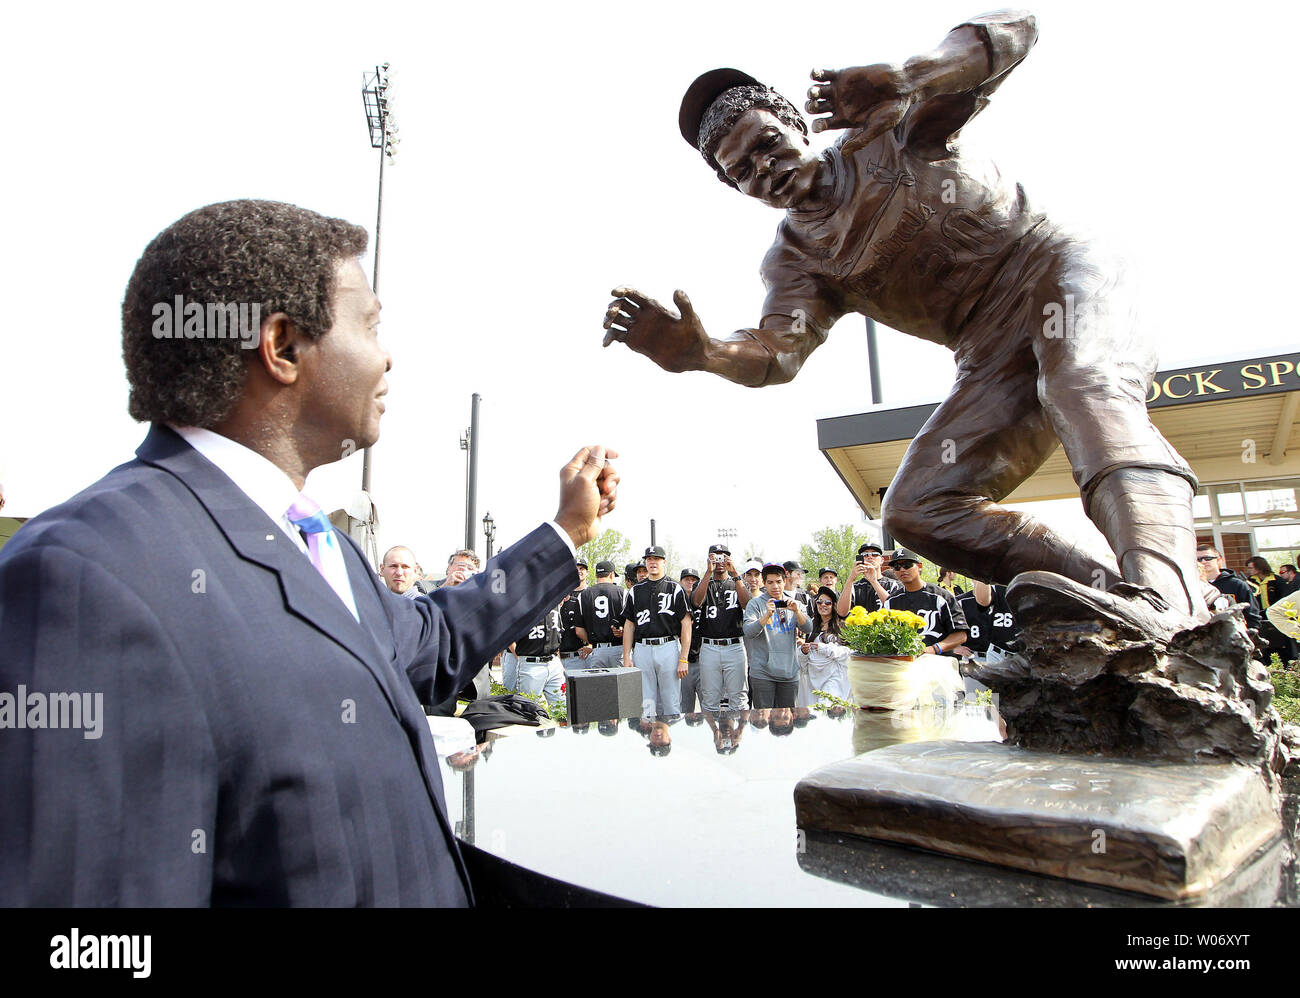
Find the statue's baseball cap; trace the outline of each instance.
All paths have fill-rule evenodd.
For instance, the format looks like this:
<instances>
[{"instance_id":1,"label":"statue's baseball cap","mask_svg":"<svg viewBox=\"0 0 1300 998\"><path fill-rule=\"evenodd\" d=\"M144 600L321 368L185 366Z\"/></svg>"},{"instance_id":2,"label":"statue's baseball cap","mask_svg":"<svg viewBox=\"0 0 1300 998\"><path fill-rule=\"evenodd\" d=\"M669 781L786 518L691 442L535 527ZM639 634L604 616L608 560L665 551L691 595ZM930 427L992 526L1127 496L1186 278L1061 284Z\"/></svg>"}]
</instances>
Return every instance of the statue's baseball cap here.
<instances>
[{"instance_id":1,"label":"statue's baseball cap","mask_svg":"<svg viewBox=\"0 0 1300 998\"><path fill-rule=\"evenodd\" d=\"M699 131L702 118L712 103L725 91L735 86L752 85L763 86L760 82L748 74L732 68L718 68L700 75L688 88L682 100L679 111L679 128L684 139L694 148L698 148Z\"/></svg>"}]
</instances>

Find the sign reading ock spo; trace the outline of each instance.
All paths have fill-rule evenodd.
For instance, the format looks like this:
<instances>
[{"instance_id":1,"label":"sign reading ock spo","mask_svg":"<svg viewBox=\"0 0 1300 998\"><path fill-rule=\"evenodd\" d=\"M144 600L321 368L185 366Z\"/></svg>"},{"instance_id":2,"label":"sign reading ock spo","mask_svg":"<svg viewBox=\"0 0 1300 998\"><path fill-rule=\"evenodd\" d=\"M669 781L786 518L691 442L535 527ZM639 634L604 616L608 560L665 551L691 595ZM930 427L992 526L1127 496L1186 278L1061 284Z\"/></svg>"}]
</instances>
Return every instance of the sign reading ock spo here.
<instances>
[{"instance_id":1,"label":"sign reading ock spo","mask_svg":"<svg viewBox=\"0 0 1300 998\"><path fill-rule=\"evenodd\" d=\"M1193 401L1223 400L1282 392L1300 390L1300 355L1279 355L1217 366L1206 366L1159 372L1153 381L1147 400L1148 406L1153 408Z\"/></svg>"}]
</instances>

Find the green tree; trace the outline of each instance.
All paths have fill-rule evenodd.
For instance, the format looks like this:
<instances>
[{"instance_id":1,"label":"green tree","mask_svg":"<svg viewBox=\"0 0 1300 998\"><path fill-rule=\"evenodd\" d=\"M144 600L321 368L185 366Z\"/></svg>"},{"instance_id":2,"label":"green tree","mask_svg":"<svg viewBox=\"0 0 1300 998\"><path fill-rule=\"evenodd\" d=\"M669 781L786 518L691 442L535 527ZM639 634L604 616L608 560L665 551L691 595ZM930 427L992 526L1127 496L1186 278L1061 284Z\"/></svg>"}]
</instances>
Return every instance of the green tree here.
<instances>
[{"instance_id":1,"label":"green tree","mask_svg":"<svg viewBox=\"0 0 1300 998\"><path fill-rule=\"evenodd\" d=\"M594 582L596 565L600 561L612 561L621 579L625 564L631 560L631 542L616 529L606 529L578 549L579 554L589 567L589 579Z\"/></svg>"},{"instance_id":2,"label":"green tree","mask_svg":"<svg viewBox=\"0 0 1300 998\"><path fill-rule=\"evenodd\" d=\"M869 539L866 534L857 530L852 524L844 524L838 527L829 527L813 532L811 544L801 545L799 559L807 573L809 582L816 582L816 573L823 567L829 567L837 571L841 586L848 578L849 572L854 564L858 548Z\"/></svg>"}]
</instances>

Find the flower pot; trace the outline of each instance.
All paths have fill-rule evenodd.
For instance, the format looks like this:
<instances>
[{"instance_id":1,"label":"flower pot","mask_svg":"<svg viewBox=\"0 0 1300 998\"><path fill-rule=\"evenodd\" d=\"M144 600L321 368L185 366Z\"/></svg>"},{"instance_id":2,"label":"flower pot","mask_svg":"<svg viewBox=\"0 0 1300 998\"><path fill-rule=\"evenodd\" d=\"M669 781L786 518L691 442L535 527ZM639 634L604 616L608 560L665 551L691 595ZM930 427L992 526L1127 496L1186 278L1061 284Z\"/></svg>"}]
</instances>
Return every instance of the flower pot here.
<instances>
[{"instance_id":1,"label":"flower pot","mask_svg":"<svg viewBox=\"0 0 1300 998\"><path fill-rule=\"evenodd\" d=\"M850 686L855 701L860 707L882 710L909 710L919 703L931 702L936 689L945 690L950 698L963 686L952 659L930 655L871 656L854 652L850 657L848 664Z\"/></svg>"}]
</instances>

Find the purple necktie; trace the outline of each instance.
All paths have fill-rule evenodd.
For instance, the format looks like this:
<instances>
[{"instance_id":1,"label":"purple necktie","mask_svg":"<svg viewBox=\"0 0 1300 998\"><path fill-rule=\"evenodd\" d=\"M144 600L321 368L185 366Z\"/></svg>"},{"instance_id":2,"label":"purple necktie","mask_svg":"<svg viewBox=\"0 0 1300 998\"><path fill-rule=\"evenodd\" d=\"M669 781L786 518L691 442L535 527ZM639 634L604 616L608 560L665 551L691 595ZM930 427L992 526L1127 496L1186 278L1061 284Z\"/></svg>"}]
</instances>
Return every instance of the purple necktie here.
<instances>
[{"instance_id":1,"label":"purple necktie","mask_svg":"<svg viewBox=\"0 0 1300 998\"><path fill-rule=\"evenodd\" d=\"M343 555L332 525L328 519L321 511L319 505L301 493L287 513L289 521L304 534L311 562L349 610L355 619L359 620Z\"/></svg>"}]
</instances>

